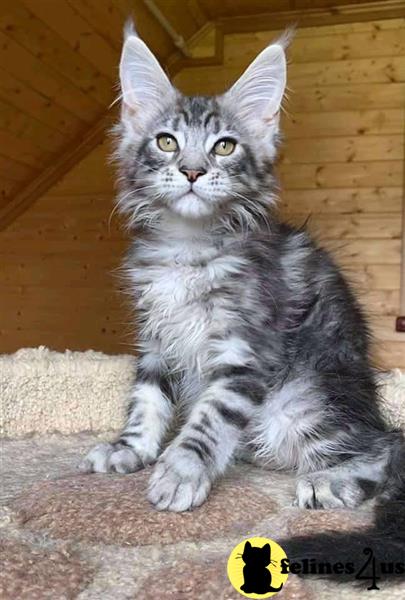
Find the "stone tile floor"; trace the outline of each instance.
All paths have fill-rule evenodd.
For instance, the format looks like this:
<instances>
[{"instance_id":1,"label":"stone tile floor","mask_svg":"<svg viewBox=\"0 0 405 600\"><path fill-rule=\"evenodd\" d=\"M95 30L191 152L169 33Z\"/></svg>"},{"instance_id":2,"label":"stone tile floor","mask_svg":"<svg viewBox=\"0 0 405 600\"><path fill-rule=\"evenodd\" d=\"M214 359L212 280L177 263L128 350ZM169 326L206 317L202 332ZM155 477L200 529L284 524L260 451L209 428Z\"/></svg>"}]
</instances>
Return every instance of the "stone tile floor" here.
<instances>
[{"instance_id":1,"label":"stone tile floor","mask_svg":"<svg viewBox=\"0 0 405 600\"><path fill-rule=\"evenodd\" d=\"M244 465L235 466L215 488L208 502L194 512L180 514L155 512L144 497L150 468L132 475L81 475L74 469L80 456L99 439L90 433L66 437L55 434L39 438L3 442L1 451L0 520L0 544L3 567L0 571L0 596L2 600L54 600L76 598L83 600L159 599L182 600L237 600L243 597L230 586L226 574L227 558L233 547L245 538L255 535L279 540L294 535L311 535L333 529L340 531L366 528L373 515L367 507L360 511L303 511L292 506L294 483L290 475L271 472ZM285 600L372 598L397 600L405 598L405 584L381 588L378 592L354 588L352 582L343 584L315 579L303 579L291 574L279 597Z\"/></svg>"}]
</instances>

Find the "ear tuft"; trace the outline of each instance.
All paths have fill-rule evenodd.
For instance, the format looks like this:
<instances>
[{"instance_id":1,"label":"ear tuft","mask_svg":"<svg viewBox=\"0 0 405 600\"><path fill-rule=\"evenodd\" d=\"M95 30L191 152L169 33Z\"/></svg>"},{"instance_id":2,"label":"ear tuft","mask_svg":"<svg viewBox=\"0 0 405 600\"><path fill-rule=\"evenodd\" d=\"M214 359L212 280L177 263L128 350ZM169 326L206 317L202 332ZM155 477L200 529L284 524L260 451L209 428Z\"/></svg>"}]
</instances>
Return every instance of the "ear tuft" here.
<instances>
[{"instance_id":1,"label":"ear tuft","mask_svg":"<svg viewBox=\"0 0 405 600\"><path fill-rule=\"evenodd\" d=\"M137 31L136 30L134 21L132 17L129 17L125 22L124 24L123 33L124 40L133 35L138 37Z\"/></svg>"}]
</instances>

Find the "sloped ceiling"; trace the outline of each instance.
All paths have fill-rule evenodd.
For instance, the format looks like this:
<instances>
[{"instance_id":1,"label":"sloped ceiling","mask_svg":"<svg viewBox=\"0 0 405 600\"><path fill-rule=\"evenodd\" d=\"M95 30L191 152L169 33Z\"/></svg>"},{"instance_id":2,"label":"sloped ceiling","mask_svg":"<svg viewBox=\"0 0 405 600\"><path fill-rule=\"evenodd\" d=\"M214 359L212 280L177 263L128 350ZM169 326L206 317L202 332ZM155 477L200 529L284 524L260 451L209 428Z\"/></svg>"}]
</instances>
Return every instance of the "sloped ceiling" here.
<instances>
[{"instance_id":1,"label":"sloped ceiling","mask_svg":"<svg viewBox=\"0 0 405 600\"><path fill-rule=\"evenodd\" d=\"M6 226L89 152L102 138L115 112L110 107L116 96L117 69L121 44L123 24L130 14L135 17L137 30L172 74L186 65L221 61L221 36L223 32L255 30L271 26L277 27L293 22L316 25L336 21L400 16L402 2L398 0L375 1L360 6L355 0L229 0L109 0L1 0L0 7L0 229ZM214 25L213 47L210 58L192 57L193 41L209 24Z\"/></svg>"}]
</instances>

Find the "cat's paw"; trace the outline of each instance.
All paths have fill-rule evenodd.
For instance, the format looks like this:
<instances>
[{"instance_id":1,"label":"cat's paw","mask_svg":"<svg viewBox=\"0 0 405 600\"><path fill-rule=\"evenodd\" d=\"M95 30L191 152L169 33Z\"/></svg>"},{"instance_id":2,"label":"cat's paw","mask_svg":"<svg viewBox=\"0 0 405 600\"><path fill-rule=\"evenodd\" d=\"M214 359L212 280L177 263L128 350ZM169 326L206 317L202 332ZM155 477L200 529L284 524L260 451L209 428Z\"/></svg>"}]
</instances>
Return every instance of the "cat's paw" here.
<instances>
[{"instance_id":1,"label":"cat's paw","mask_svg":"<svg viewBox=\"0 0 405 600\"><path fill-rule=\"evenodd\" d=\"M169 447L158 461L150 480L148 491L148 498L157 510L166 510L178 512L190 510L201 505L207 499L212 483L207 469L186 450L178 447Z\"/></svg>"},{"instance_id":2,"label":"cat's paw","mask_svg":"<svg viewBox=\"0 0 405 600\"><path fill-rule=\"evenodd\" d=\"M78 465L79 470L85 473L119 473L124 474L134 472L144 467L144 464L138 455L133 449L118 442L114 444L108 443L102 443L94 447L90 451Z\"/></svg>"},{"instance_id":3,"label":"cat's paw","mask_svg":"<svg viewBox=\"0 0 405 600\"><path fill-rule=\"evenodd\" d=\"M364 499L364 494L362 488L357 482L355 478L344 478L340 477L335 473L330 473L326 472L314 472L301 477L297 481L295 505L301 508L318 509L353 508L359 505Z\"/></svg>"}]
</instances>

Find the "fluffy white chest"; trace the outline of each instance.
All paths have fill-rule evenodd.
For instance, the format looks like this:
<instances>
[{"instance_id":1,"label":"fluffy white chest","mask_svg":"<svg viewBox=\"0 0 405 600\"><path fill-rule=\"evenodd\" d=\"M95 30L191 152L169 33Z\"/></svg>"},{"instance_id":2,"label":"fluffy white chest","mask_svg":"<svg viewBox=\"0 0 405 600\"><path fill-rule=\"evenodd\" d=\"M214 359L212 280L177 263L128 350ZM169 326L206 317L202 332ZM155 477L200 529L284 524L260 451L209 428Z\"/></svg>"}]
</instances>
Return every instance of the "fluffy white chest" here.
<instances>
[{"instance_id":1,"label":"fluffy white chest","mask_svg":"<svg viewBox=\"0 0 405 600\"><path fill-rule=\"evenodd\" d=\"M221 256L200 265L174 264L166 264L132 269L131 274L132 280L139 292L138 308L145 316L142 334L144 338L158 340L161 353L169 363L177 368L185 368L202 369L208 357L210 349L210 339L227 331L235 317L231 301L222 290L232 274L240 267L240 259L233 256Z\"/></svg>"}]
</instances>

